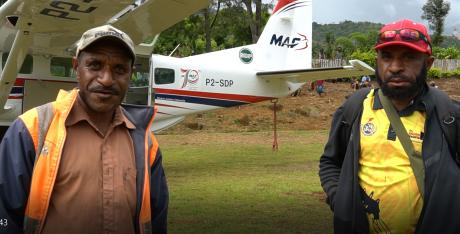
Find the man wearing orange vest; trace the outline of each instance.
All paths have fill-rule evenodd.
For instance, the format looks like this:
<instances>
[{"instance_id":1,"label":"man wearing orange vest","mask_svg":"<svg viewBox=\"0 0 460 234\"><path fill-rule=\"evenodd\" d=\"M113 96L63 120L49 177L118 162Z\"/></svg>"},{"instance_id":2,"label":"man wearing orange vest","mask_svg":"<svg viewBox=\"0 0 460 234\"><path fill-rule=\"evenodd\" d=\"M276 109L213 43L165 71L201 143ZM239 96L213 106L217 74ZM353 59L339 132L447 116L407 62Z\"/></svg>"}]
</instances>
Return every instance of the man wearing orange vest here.
<instances>
[{"instance_id":1,"label":"man wearing orange vest","mask_svg":"<svg viewBox=\"0 0 460 234\"><path fill-rule=\"evenodd\" d=\"M425 26L410 20L402 20L382 26L375 48L377 52L377 65L375 74L380 88L359 90L336 111L333 119L329 139L320 160L319 176L329 204L334 214L334 233L460 233L460 223L455 220L460 211L460 169L457 163L459 159L457 149L460 142L456 134L447 134L459 130L459 125L456 119L460 114L460 105L452 100L440 91L429 88L426 82L427 70L433 65L432 49L429 35ZM450 113L444 117L440 114L445 107L452 107ZM445 102L440 101L441 97Z\"/></svg>"},{"instance_id":2,"label":"man wearing orange vest","mask_svg":"<svg viewBox=\"0 0 460 234\"><path fill-rule=\"evenodd\" d=\"M135 59L134 44L127 34L109 25L91 29L84 33L77 45L76 57L72 60L78 83L78 88L68 92L61 90L55 101L33 109L23 114L10 126L0 146L0 233L166 233L168 198L168 190L162 164L162 157L156 140L150 130L155 112L154 108L121 104L129 85Z\"/></svg>"}]
</instances>

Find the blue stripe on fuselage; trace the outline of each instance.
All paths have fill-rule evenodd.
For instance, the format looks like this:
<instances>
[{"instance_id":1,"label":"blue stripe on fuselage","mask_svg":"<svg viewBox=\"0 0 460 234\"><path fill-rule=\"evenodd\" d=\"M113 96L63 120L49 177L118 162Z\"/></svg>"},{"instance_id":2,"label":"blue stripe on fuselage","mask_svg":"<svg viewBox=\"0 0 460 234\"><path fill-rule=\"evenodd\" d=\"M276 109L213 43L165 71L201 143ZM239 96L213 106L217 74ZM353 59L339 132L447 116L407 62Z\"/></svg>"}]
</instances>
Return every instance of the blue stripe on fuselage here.
<instances>
[{"instance_id":1,"label":"blue stripe on fuselage","mask_svg":"<svg viewBox=\"0 0 460 234\"><path fill-rule=\"evenodd\" d=\"M11 91L10 94L23 94L23 89L25 88L21 87L15 87L13 86Z\"/></svg>"},{"instance_id":2,"label":"blue stripe on fuselage","mask_svg":"<svg viewBox=\"0 0 460 234\"><path fill-rule=\"evenodd\" d=\"M155 99L172 101L181 102L192 103L206 105L224 107L229 107L241 105L245 104L249 104L246 102L225 100L223 100L208 98L199 97L183 96L178 95L162 94L155 94Z\"/></svg>"}]
</instances>

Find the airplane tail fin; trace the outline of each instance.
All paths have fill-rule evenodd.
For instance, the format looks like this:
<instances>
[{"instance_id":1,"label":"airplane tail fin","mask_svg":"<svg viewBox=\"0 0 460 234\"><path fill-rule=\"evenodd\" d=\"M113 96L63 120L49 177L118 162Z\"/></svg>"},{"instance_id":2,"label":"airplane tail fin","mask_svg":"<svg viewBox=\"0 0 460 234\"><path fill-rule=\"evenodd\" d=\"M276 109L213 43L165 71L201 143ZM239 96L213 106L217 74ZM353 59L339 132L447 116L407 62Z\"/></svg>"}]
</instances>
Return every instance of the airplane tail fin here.
<instances>
[{"instance_id":1,"label":"airplane tail fin","mask_svg":"<svg viewBox=\"0 0 460 234\"><path fill-rule=\"evenodd\" d=\"M312 0L279 0L260 37L256 45L260 57L254 60L257 70L273 70L302 69L311 68L312 46Z\"/></svg>"}]
</instances>

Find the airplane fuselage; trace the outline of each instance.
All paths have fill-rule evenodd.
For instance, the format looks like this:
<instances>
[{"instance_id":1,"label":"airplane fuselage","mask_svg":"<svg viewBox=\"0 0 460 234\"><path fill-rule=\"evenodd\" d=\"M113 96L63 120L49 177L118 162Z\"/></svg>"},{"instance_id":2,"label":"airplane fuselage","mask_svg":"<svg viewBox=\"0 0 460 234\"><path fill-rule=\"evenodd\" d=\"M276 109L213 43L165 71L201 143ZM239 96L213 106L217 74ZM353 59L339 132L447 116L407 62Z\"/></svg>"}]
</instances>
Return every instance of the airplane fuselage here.
<instances>
[{"instance_id":1,"label":"airplane fuselage","mask_svg":"<svg viewBox=\"0 0 460 234\"><path fill-rule=\"evenodd\" d=\"M178 118L190 114L222 108L254 103L286 96L298 89L304 83L292 83L282 80L263 80L256 76L257 71L254 66L256 57L248 58L247 53L251 53L250 57L256 55L256 51L250 47L240 47L224 51L228 54L212 53L184 58L176 58L158 55L152 56L151 65L151 72L153 76L151 85L155 91L155 104L158 109L155 121L159 122Z\"/></svg>"},{"instance_id":2,"label":"airplane fuselage","mask_svg":"<svg viewBox=\"0 0 460 234\"><path fill-rule=\"evenodd\" d=\"M242 62L238 52L245 48L235 48L237 61L228 61L226 67L208 65L197 56L193 58L177 58L158 55L153 55L150 59L150 65L144 61L143 70L136 72L148 77L148 87L131 87L125 101L132 104L154 105L158 108L153 127L154 131L162 130L179 122L187 115L222 108L259 102L285 96L297 89L301 85L279 80L269 81L256 78L256 72L250 64ZM54 100L59 89L71 89L77 87L77 82L71 68L71 58L34 56L30 55L22 70L30 72L20 73L16 80L7 102L4 110L0 115L0 126L8 126L22 113L34 107ZM149 59L139 58L141 62Z\"/></svg>"}]
</instances>

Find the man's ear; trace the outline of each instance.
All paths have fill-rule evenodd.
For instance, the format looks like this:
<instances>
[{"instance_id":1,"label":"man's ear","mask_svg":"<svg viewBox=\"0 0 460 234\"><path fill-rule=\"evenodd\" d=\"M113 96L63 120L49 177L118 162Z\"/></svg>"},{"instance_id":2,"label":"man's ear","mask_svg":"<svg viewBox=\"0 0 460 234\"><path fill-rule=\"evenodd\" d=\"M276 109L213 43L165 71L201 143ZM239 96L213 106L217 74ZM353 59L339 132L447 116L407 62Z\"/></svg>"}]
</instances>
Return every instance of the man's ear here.
<instances>
[{"instance_id":1,"label":"man's ear","mask_svg":"<svg viewBox=\"0 0 460 234\"><path fill-rule=\"evenodd\" d=\"M79 62L77 58L75 57L73 57L72 60L72 67L74 71L77 76L77 80L78 78L78 70L77 70Z\"/></svg>"},{"instance_id":2,"label":"man's ear","mask_svg":"<svg viewBox=\"0 0 460 234\"><path fill-rule=\"evenodd\" d=\"M73 57L72 60L72 66L74 70L77 70L78 65L78 61L77 57Z\"/></svg>"},{"instance_id":3,"label":"man's ear","mask_svg":"<svg viewBox=\"0 0 460 234\"><path fill-rule=\"evenodd\" d=\"M427 68L427 70L429 70L433 64L434 63L434 59L436 59L432 56L428 56L425 60L425 64Z\"/></svg>"}]
</instances>

